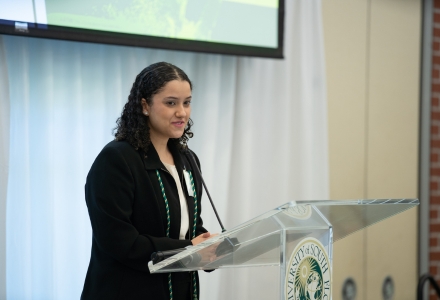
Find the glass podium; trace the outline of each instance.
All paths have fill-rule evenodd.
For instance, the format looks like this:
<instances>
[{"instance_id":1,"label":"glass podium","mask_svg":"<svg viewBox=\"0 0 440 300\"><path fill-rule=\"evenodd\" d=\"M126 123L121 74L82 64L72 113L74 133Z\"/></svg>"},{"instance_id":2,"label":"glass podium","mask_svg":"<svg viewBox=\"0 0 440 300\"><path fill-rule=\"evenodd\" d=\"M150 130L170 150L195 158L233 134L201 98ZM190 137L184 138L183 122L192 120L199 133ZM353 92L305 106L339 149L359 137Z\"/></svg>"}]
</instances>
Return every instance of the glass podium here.
<instances>
[{"instance_id":1,"label":"glass podium","mask_svg":"<svg viewBox=\"0 0 440 300\"><path fill-rule=\"evenodd\" d=\"M293 201L280 206L234 228L226 231L198 245L188 247L183 251L162 261L155 264L149 263L150 273L162 273L229 268L264 266L278 266L280 273L280 299L331 299L331 293L332 255L333 243L355 232L420 204L418 199L375 199L374 200L316 201Z\"/></svg>"}]
</instances>

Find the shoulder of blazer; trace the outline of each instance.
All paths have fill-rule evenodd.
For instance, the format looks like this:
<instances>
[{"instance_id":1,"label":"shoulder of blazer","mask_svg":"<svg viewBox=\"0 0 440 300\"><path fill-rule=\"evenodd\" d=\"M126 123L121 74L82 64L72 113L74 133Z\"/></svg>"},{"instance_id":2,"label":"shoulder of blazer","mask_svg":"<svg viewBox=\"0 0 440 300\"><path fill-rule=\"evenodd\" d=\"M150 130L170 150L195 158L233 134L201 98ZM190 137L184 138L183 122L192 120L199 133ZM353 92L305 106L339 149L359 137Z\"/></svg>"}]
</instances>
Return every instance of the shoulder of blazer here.
<instances>
[{"instance_id":1,"label":"shoulder of blazer","mask_svg":"<svg viewBox=\"0 0 440 300\"><path fill-rule=\"evenodd\" d=\"M138 151L136 151L132 145L131 145L126 141L115 141L115 140L110 142L105 146L104 146L103 150L107 148L112 148L116 149L120 152L125 153L138 153Z\"/></svg>"},{"instance_id":2,"label":"shoulder of blazer","mask_svg":"<svg viewBox=\"0 0 440 300\"><path fill-rule=\"evenodd\" d=\"M120 158L128 165L132 167L139 165L143 167L142 158L140 153L131 146L128 142L124 141L111 141L102 149L95 161L95 162L104 160L109 159L116 159Z\"/></svg>"}]
</instances>

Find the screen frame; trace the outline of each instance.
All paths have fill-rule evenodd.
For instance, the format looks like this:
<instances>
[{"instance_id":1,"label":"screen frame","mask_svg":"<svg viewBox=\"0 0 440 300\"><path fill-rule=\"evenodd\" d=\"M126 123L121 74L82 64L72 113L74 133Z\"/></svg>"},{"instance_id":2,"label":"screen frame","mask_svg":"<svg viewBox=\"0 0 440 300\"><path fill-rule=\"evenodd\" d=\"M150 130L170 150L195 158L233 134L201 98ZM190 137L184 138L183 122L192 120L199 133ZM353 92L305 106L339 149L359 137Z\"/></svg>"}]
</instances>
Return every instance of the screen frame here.
<instances>
[{"instance_id":1,"label":"screen frame","mask_svg":"<svg viewBox=\"0 0 440 300\"><path fill-rule=\"evenodd\" d=\"M106 31L93 30L25 22L18 22L20 23L27 24L27 28L16 28L16 21L6 20L0 19L0 34L64 40L95 43L130 46L171 50L177 50L227 55L246 56L270 58L276 58L280 59L284 58L283 48L284 42L284 28L285 0L279 0L278 17L278 48L270 48L238 45L222 43L195 41L143 35L129 34Z\"/></svg>"}]
</instances>

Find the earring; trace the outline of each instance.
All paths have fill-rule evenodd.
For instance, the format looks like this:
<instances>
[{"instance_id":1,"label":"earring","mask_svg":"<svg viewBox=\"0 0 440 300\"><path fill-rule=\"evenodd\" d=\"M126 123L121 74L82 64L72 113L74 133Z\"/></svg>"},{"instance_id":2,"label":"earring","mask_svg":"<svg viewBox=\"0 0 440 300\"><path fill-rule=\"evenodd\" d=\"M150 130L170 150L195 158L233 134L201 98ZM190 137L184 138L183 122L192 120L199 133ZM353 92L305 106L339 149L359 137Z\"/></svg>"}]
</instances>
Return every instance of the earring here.
<instances>
[{"instance_id":1,"label":"earring","mask_svg":"<svg viewBox=\"0 0 440 300\"><path fill-rule=\"evenodd\" d=\"M146 116L148 116L149 115L147 111L145 111L144 114Z\"/></svg>"}]
</instances>

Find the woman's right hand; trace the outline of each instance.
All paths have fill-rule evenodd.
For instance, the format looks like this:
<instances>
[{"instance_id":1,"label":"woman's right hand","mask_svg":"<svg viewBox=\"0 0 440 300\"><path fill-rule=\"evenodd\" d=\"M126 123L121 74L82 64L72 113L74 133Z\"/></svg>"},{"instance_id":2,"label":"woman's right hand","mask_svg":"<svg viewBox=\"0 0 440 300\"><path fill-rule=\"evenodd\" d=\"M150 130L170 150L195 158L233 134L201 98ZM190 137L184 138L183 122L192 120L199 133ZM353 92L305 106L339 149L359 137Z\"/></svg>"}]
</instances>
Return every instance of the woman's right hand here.
<instances>
[{"instance_id":1,"label":"woman's right hand","mask_svg":"<svg viewBox=\"0 0 440 300\"><path fill-rule=\"evenodd\" d=\"M201 234L193 239L191 241L193 245L196 245L201 243L219 234L212 234L208 232Z\"/></svg>"},{"instance_id":2,"label":"woman's right hand","mask_svg":"<svg viewBox=\"0 0 440 300\"><path fill-rule=\"evenodd\" d=\"M211 245L207 248L202 249L198 251L198 253L201 257L201 261L202 263L211 262L215 260L216 258L215 252L218 246L218 242L217 244ZM218 235L218 233L216 234L211 234L208 232L201 234L195 238L191 240L192 244L196 245L205 241L213 237Z\"/></svg>"}]
</instances>

